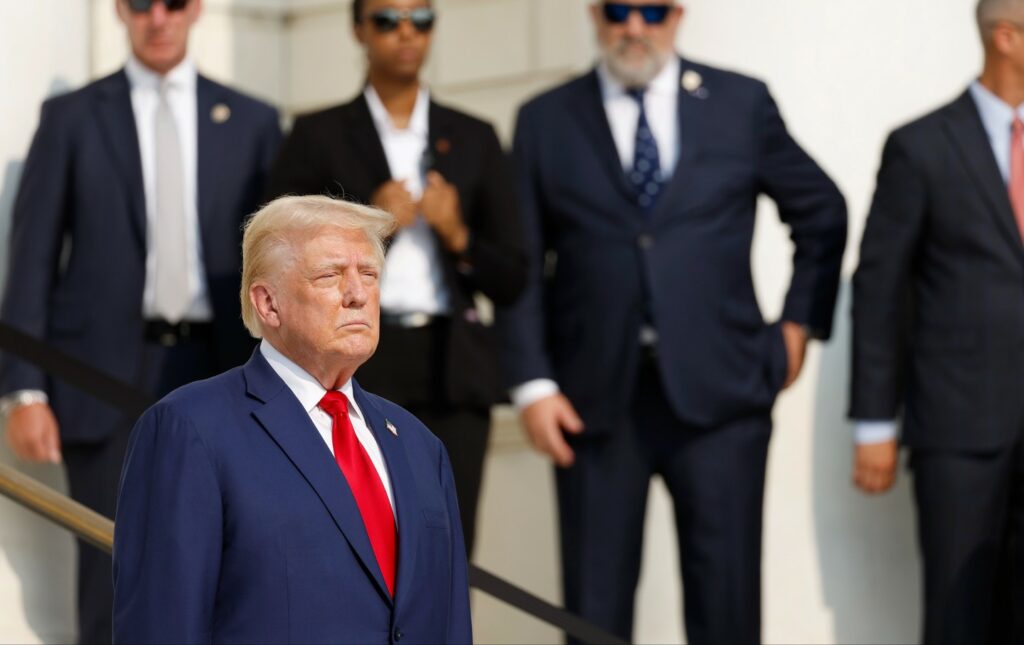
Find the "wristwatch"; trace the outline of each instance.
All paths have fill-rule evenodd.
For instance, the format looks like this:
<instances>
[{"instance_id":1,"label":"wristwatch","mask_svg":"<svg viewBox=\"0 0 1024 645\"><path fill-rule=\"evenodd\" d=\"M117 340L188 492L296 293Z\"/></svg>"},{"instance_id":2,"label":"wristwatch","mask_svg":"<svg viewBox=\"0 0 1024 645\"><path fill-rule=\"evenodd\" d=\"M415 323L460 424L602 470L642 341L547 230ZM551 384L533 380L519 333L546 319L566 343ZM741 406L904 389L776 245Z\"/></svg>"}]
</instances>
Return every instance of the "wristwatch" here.
<instances>
[{"instance_id":1,"label":"wristwatch","mask_svg":"<svg viewBox=\"0 0 1024 645\"><path fill-rule=\"evenodd\" d=\"M46 393L40 390L19 390L0 398L0 418L6 419L14 409L21 406L41 403L44 404L48 403L48 397Z\"/></svg>"}]
</instances>

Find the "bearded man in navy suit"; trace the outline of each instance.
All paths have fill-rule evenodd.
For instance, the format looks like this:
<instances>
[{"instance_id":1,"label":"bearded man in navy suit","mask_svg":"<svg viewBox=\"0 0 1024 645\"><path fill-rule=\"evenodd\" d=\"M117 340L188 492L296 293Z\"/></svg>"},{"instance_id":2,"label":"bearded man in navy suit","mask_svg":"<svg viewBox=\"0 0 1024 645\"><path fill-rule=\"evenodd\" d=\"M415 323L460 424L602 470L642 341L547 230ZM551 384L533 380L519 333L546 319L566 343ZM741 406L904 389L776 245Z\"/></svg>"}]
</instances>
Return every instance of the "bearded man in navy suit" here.
<instances>
[{"instance_id":1,"label":"bearded man in navy suit","mask_svg":"<svg viewBox=\"0 0 1024 645\"><path fill-rule=\"evenodd\" d=\"M7 283L2 305L2 320L123 381L132 383L156 397L180 385L224 370L243 360L253 345L239 322L238 300L241 224L257 207L265 177L281 137L276 109L199 75L187 52L188 35L201 14L202 0L112 0L127 32L132 51L124 68L78 90L46 101L26 162L13 209ZM30 462L65 463L71 497L108 517L113 517L119 472L134 418L25 362L6 356L0 365L0 416L5 417L7 440L16 456ZM109 556L81 542L79 548L79 639L85 643L110 642L112 589Z\"/></svg>"},{"instance_id":2,"label":"bearded man in navy suit","mask_svg":"<svg viewBox=\"0 0 1024 645\"><path fill-rule=\"evenodd\" d=\"M386 212L321 196L280 198L264 207L248 224L244 237L241 300L245 325L262 343L245 365L173 392L146 413L134 429L122 478L114 543L115 641L124 642L462 643L471 641L467 566L451 465L442 443L403 408L363 390L352 377L378 346L383 239L394 229L394 218Z\"/></svg>"},{"instance_id":3,"label":"bearded man in navy suit","mask_svg":"<svg viewBox=\"0 0 1024 645\"><path fill-rule=\"evenodd\" d=\"M591 5L603 58L596 69L530 101L519 112L514 148L531 273L522 299L499 315L507 380L530 440L556 463L566 607L627 639L631 634L647 492L652 475L662 475L674 499L685 588L686 629L689 642L757 642L760 638L760 568L763 487L775 396L798 377L808 338L826 338L830 333L846 231L845 204L834 184L791 137L764 83L682 58L673 49L683 8L668 0L628 0ZM772 198L795 243L792 279L781 320L765 323L756 300L749 262L758 196Z\"/></svg>"}]
</instances>

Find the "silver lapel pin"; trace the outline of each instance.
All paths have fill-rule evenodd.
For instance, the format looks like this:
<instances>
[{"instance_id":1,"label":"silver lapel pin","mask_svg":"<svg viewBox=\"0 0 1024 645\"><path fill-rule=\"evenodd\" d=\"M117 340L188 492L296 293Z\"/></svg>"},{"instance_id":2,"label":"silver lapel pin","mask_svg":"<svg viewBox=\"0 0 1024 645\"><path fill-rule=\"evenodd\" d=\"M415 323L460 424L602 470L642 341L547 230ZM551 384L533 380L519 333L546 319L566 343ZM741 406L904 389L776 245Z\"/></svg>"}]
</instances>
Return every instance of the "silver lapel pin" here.
<instances>
[{"instance_id":1,"label":"silver lapel pin","mask_svg":"<svg viewBox=\"0 0 1024 645\"><path fill-rule=\"evenodd\" d=\"M230 107L223 103L217 103L211 110L210 117L213 122L217 124L221 124L229 120L231 113Z\"/></svg>"},{"instance_id":2,"label":"silver lapel pin","mask_svg":"<svg viewBox=\"0 0 1024 645\"><path fill-rule=\"evenodd\" d=\"M686 70L683 74L681 78L680 84L683 89L690 94L700 99L706 99L709 94L707 88L703 87L703 79L700 73L694 70Z\"/></svg>"}]
</instances>

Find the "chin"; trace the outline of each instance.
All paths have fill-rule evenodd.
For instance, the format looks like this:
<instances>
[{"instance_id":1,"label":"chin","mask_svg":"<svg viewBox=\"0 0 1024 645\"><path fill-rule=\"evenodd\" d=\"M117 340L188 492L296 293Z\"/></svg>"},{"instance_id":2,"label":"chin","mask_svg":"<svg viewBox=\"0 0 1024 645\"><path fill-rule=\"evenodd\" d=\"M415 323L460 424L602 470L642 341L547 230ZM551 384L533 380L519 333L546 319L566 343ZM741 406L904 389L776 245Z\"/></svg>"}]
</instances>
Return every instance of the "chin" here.
<instances>
[{"instance_id":1,"label":"chin","mask_svg":"<svg viewBox=\"0 0 1024 645\"><path fill-rule=\"evenodd\" d=\"M178 49L165 46L154 45L147 47L140 58L140 61L148 67L158 70L169 70L184 58L184 53Z\"/></svg>"}]
</instances>

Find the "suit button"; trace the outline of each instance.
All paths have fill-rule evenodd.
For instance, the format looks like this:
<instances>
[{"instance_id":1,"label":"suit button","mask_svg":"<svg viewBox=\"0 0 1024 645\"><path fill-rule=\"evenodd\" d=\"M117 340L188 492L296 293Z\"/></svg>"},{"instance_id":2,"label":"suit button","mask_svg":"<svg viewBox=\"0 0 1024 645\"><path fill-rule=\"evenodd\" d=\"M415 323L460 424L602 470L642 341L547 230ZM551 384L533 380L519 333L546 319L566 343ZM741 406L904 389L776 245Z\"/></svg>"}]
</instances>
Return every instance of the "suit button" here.
<instances>
[{"instance_id":1,"label":"suit button","mask_svg":"<svg viewBox=\"0 0 1024 645\"><path fill-rule=\"evenodd\" d=\"M648 234L641 234L636 239L636 243L638 247L643 250L647 250L653 246L654 241L652 236Z\"/></svg>"},{"instance_id":2,"label":"suit button","mask_svg":"<svg viewBox=\"0 0 1024 645\"><path fill-rule=\"evenodd\" d=\"M394 641L401 641L404 635L403 632L399 628L395 628L394 633Z\"/></svg>"}]
</instances>

